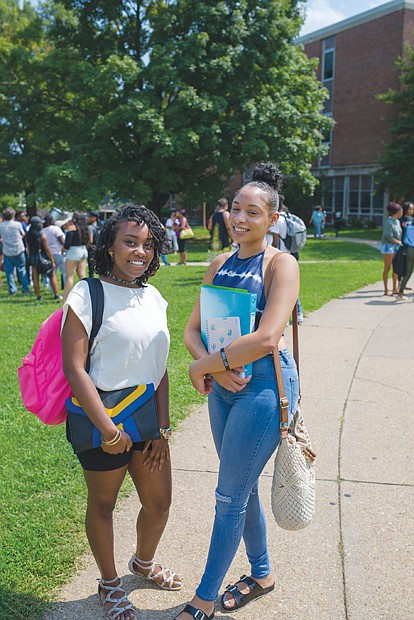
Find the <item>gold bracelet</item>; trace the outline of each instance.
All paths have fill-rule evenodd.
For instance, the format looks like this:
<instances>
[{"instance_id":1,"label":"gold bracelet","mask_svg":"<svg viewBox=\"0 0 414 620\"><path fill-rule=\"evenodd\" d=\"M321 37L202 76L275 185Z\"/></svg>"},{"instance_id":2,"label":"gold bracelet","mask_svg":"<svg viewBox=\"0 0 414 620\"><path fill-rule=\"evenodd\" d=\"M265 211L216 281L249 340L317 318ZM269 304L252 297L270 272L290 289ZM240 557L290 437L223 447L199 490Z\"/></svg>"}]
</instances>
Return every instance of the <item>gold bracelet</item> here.
<instances>
[{"instance_id":1,"label":"gold bracelet","mask_svg":"<svg viewBox=\"0 0 414 620\"><path fill-rule=\"evenodd\" d=\"M118 443L121 438L121 432L118 428L116 434L112 440L108 441L103 440L102 443L109 446L112 446Z\"/></svg>"}]
</instances>

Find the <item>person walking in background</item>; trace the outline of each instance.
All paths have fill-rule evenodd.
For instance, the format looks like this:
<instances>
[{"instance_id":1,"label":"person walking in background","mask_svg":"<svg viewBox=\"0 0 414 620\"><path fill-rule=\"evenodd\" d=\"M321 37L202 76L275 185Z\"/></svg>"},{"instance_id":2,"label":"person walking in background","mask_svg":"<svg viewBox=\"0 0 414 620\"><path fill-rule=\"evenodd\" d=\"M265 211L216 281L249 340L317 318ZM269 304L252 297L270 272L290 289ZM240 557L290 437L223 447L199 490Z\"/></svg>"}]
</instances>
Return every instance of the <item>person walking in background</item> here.
<instances>
[{"instance_id":1,"label":"person walking in background","mask_svg":"<svg viewBox=\"0 0 414 620\"><path fill-rule=\"evenodd\" d=\"M26 265L26 253L23 241L25 234L21 223L15 220L15 210L12 208L6 208L3 213L3 222L0 223L0 236L2 240L3 248L3 260L9 295L13 295L17 293L17 289L14 277L14 271L16 268L23 295L29 293L29 280Z\"/></svg>"},{"instance_id":2,"label":"person walking in background","mask_svg":"<svg viewBox=\"0 0 414 620\"><path fill-rule=\"evenodd\" d=\"M20 223L23 229L25 235L23 238L23 243L25 251L26 267L26 271L28 276L29 282L29 286L31 283L31 279L30 266L28 260L28 251L26 243L26 234L28 230L29 224L29 219L25 210L17 209L15 216L15 220ZM20 285L19 275L17 271L17 279Z\"/></svg>"},{"instance_id":3,"label":"person walking in background","mask_svg":"<svg viewBox=\"0 0 414 620\"><path fill-rule=\"evenodd\" d=\"M321 226L321 231L322 237L325 237L325 232L327 216L327 213L325 209L322 209L323 218Z\"/></svg>"},{"instance_id":4,"label":"person walking in background","mask_svg":"<svg viewBox=\"0 0 414 620\"><path fill-rule=\"evenodd\" d=\"M170 242L174 255L176 255L178 251L178 243L176 233L174 229L174 225L176 221L177 217L177 212L175 209L170 211L170 214L166 221L165 226L167 233L168 239Z\"/></svg>"},{"instance_id":5,"label":"person walking in background","mask_svg":"<svg viewBox=\"0 0 414 620\"><path fill-rule=\"evenodd\" d=\"M342 211L338 208L337 208L334 214L334 223L335 237L339 237L339 232L341 231L343 223L342 216Z\"/></svg>"},{"instance_id":6,"label":"person walking in background","mask_svg":"<svg viewBox=\"0 0 414 620\"><path fill-rule=\"evenodd\" d=\"M171 262L170 264L168 260L166 254L161 254L161 259L165 267L166 266L171 266Z\"/></svg>"},{"instance_id":7,"label":"person walking in background","mask_svg":"<svg viewBox=\"0 0 414 620\"><path fill-rule=\"evenodd\" d=\"M397 202L390 202L387 207L388 216L384 224L381 242L381 252L383 255L384 264L383 273L384 295L397 295L398 293L397 285L398 281L398 276L394 271L392 274L392 280L393 286L391 294L388 291L388 275L392 265L392 260L399 247L403 244L401 240L402 234L402 229L399 219L402 214L402 208Z\"/></svg>"},{"instance_id":8,"label":"person walking in background","mask_svg":"<svg viewBox=\"0 0 414 620\"><path fill-rule=\"evenodd\" d=\"M215 211L209 219L207 227L210 232L210 240L208 250L208 262L210 262L221 253L230 249L232 238L229 221L228 202L227 198L219 198Z\"/></svg>"},{"instance_id":9,"label":"person walking in background","mask_svg":"<svg viewBox=\"0 0 414 620\"><path fill-rule=\"evenodd\" d=\"M64 250L65 235L60 227L55 225L55 221L52 215L46 215L44 219L43 230L42 229L43 234L46 238L53 257L53 260L55 264L54 272L58 282L58 270L59 272L64 286L65 280L65 255L63 254ZM51 287L53 291L52 284Z\"/></svg>"},{"instance_id":10,"label":"person walking in background","mask_svg":"<svg viewBox=\"0 0 414 620\"><path fill-rule=\"evenodd\" d=\"M62 347L64 371L78 401L102 437L101 447L79 452L77 456L83 469L88 492L86 527L89 543L100 572L98 595L110 620L135 620L139 617L128 599L115 565L114 552L113 513L119 491L128 470L142 505L136 524L136 550L128 565L131 572L142 579L147 579L163 590L180 590L183 581L172 571L152 560L168 519L172 488L169 443L170 431L167 363L169 340L166 311L168 305L156 288L147 283L159 268L159 255L169 250L166 232L156 215L146 207L129 204L124 206L103 224L95 255L95 269L102 283L104 296L104 308L102 325L95 339L88 374L85 369L92 318L92 310L88 282L78 282L68 296L62 321ZM111 391L153 384L160 428L160 439L133 443L130 436L121 426L116 426L104 407L97 390ZM67 435L70 441L70 424Z\"/></svg>"},{"instance_id":11,"label":"person walking in background","mask_svg":"<svg viewBox=\"0 0 414 620\"><path fill-rule=\"evenodd\" d=\"M414 206L412 202L407 201L402 204L402 215L399 219L401 225L402 233L401 241L404 245L404 243L406 228L413 220ZM401 274L397 274L398 276L398 283L397 288L400 289L402 279ZM406 290L411 290L411 288L406 286ZM405 252L408 250L405 248Z\"/></svg>"},{"instance_id":12,"label":"person walking in background","mask_svg":"<svg viewBox=\"0 0 414 620\"><path fill-rule=\"evenodd\" d=\"M285 197L281 194L279 194L279 217L277 221L269 230L267 234L267 241L276 248L283 252L289 252L284 240L287 236L287 227L285 214L289 213L289 209L284 203ZM298 321L299 324L303 323L304 319L303 311L299 295L297 299ZM290 252L293 257L299 262L299 252Z\"/></svg>"},{"instance_id":13,"label":"person walking in background","mask_svg":"<svg viewBox=\"0 0 414 620\"><path fill-rule=\"evenodd\" d=\"M413 272L414 268L414 221L410 221L405 228L404 245L406 248L407 253L406 258L406 271L404 276L401 281L398 292L398 299L405 300L404 291L409 287L406 286ZM413 300L414 302L414 295Z\"/></svg>"},{"instance_id":14,"label":"person walking in background","mask_svg":"<svg viewBox=\"0 0 414 620\"><path fill-rule=\"evenodd\" d=\"M176 234L178 245L180 259L177 265L186 265L186 239L181 238L181 234L184 229L189 228L189 224L187 219L185 209L176 212L177 216L174 225L174 229Z\"/></svg>"},{"instance_id":15,"label":"person walking in background","mask_svg":"<svg viewBox=\"0 0 414 620\"><path fill-rule=\"evenodd\" d=\"M47 274L50 280L51 287L55 300L61 300L62 296L59 295L56 275L54 269L56 265L46 236L42 229L42 220L37 216L33 216L30 221L30 226L26 235L27 247L29 255L29 263L32 269L33 286L38 300L44 299L41 294L39 274L37 270L36 260L39 250L43 257L51 261L51 269Z\"/></svg>"},{"instance_id":16,"label":"person walking in background","mask_svg":"<svg viewBox=\"0 0 414 620\"><path fill-rule=\"evenodd\" d=\"M89 236L91 240L90 244L87 246L88 252L88 276L93 278L94 274L93 254L98 242L100 232L99 215L99 211L92 211L87 214L87 221Z\"/></svg>"},{"instance_id":17,"label":"person walking in background","mask_svg":"<svg viewBox=\"0 0 414 620\"><path fill-rule=\"evenodd\" d=\"M404 244L405 233L406 227L413 221L414 207L413 203L409 201L405 201L402 206L402 215L399 219L401 225L402 231L402 236L401 240Z\"/></svg>"},{"instance_id":18,"label":"person walking in background","mask_svg":"<svg viewBox=\"0 0 414 620\"><path fill-rule=\"evenodd\" d=\"M247 290L257 294L258 302L254 332L239 338L219 352L209 355L201 339L200 300L196 303L184 334L184 341L194 360L189 369L192 384L201 394L207 394L211 427L216 448L220 459L214 524L205 571L194 596L175 620L211 620L214 616L215 601L224 578L233 560L243 536L251 570L250 577L244 576L232 586L228 586L221 599L222 608L230 615L256 598L271 592L275 586L275 578L271 570L266 534L266 522L258 491L259 476L280 441L280 407L272 353L278 346L291 417L298 403L298 379L296 366L283 338L283 331L297 299L299 288L299 270L297 261L286 252L282 253L266 243L266 232L278 219L279 195L282 179L280 171L272 164L260 164L253 171L252 180L235 195L230 213L230 222L233 238L239 249L233 253L224 253L213 260L204 277L203 283ZM240 373L244 365L253 362L252 376L244 379ZM270 268L267 288L265 292L264 283L267 268Z\"/></svg>"},{"instance_id":19,"label":"person walking in background","mask_svg":"<svg viewBox=\"0 0 414 620\"><path fill-rule=\"evenodd\" d=\"M315 208L312 214L309 224L314 226L314 238L322 238L322 226L325 220L322 208L323 207L319 205L315 207Z\"/></svg>"},{"instance_id":20,"label":"person walking in background","mask_svg":"<svg viewBox=\"0 0 414 620\"><path fill-rule=\"evenodd\" d=\"M64 246L66 253L66 261L65 263L66 277L63 296L65 302L74 284L74 276L76 272L80 280L86 277L86 272L88 253L87 246L93 241L89 233L85 214L81 212L76 211L66 226L66 236Z\"/></svg>"}]
</instances>

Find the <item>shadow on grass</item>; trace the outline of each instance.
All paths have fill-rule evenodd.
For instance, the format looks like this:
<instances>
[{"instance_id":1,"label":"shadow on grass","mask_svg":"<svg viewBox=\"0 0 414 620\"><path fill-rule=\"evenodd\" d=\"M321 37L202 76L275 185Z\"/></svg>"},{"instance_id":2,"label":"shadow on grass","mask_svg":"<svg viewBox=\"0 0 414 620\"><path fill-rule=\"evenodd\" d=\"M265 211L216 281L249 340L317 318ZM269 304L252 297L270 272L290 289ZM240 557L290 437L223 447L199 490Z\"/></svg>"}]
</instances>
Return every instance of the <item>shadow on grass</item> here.
<instances>
[{"instance_id":1,"label":"shadow on grass","mask_svg":"<svg viewBox=\"0 0 414 620\"><path fill-rule=\"evenodd\" d=\"M0 618L10 620L41 620L44 616L45 612L48 607L47 603L31 595L17 593L0 586Z\"/></svg>"}]
</instances>

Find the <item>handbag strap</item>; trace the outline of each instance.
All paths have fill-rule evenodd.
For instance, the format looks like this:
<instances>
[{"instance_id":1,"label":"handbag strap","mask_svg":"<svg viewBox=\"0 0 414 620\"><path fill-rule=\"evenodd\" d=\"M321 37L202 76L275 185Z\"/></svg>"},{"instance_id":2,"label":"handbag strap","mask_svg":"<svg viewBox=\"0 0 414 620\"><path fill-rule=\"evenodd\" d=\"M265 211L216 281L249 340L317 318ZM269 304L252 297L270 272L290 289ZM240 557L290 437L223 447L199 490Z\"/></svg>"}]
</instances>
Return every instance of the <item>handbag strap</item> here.
<instances>
[{"instance_id":1,"label":"handbag strap","mask_svg":"<svg viewBox=\"0 0 414 620\"><path fill-rule=\"evenodd\" d=\"M280 426L282 438L286 438L288 434L288 420L289 402L285 394L283 378L279 355L278 345L273 349L273 358L277 383L280 402ZM296 303L292 312L292 325L293 347L293 355L296 363L299 379L299 353L298 330L298 312ZM267 298L273 276L276 261L283 252L278 252L270 260L265 273L264 279L265 297ZM299 383L299 401L300 399L300 381Z\"/></svg>"},{"instance_id":2,"label":"handbag strap","mask_svg":"<svg viewBox=\"0 0 414 620\"><path fill-rule=\"evenodd\" d=\"M293 308L292 315L292 329L293 351L293 355L296 363L298 374L299 376L299 346L298 323L298 313L297 302ZM268 295L272 281L276 262L283 252L278 252L271 258L267 266L264 277L264 281L265 299L267 300Z\"/></svg>"}]
</instances>

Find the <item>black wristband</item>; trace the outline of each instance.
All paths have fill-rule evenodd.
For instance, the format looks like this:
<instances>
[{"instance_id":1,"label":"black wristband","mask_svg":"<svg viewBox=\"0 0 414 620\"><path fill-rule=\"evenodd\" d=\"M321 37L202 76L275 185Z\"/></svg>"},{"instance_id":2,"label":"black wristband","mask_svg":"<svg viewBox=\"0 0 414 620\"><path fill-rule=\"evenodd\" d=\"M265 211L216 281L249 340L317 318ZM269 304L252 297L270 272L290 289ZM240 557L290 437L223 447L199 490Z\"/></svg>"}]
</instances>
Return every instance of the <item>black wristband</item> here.
<instances>
[{"instance_id":1,"label":"black wristband","mask_svg":"<svg viewBox=\"0 0 414 620\"><path fill-rule=\"evenodd\" d=\"M231 370L224 348L220 348L220 353L224 366L227 371Z\"/></svg>"}]
</instances>

